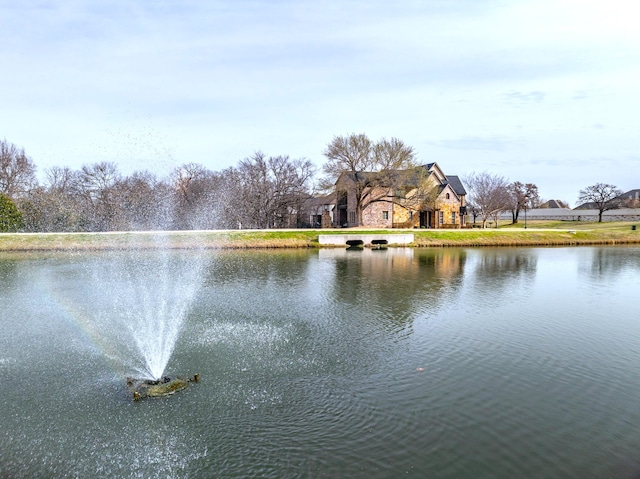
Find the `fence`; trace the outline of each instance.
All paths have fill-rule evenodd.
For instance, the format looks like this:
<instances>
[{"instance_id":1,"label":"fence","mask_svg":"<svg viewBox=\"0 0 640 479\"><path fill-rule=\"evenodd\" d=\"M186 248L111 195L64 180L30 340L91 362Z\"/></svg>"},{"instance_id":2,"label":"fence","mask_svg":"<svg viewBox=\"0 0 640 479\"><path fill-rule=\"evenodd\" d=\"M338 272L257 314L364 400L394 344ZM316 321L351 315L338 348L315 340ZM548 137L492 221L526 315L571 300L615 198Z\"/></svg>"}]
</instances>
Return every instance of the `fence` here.
<instances>
[{"instance_id":1,"label":"fence","mask_svg":"<svg viewBox=\"0 0 640 479\"><path fill-rule=\"evenodd\" d=\"M599 214L597 209L581 210L574 210L566 208L544 208L542 209L531 209L526 212L527 219L534 220L551 220L574 221L598 221ZM621 208L603 212L602 222L621 221L640 221L640 208ZM500 220L510 220L512 217L510 212L506 212L500 215ZM524 211L520 212L519 221L524 221Z\"/></svg>"}]
</instances>

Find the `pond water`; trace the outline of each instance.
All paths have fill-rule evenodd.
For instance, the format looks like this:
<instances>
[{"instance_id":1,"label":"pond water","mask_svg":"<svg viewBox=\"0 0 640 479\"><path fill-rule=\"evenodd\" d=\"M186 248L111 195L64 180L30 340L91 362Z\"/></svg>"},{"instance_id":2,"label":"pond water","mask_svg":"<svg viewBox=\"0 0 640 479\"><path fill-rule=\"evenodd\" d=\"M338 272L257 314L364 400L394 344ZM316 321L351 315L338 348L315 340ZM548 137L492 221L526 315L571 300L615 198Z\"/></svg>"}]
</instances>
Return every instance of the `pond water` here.
<instances>
[{"instance_id":1,"label":"pond water","mask_svg":"<svg viewBox=\"0 0 640 479\"><path fill-rule=\"evenodd\" d=\"M640 478L640 247L576 248L433 249L207 252L0 255L0 478L117 477L121 478L342 477L375 479L396 477L473 478ZM124 377L144 369L136 342L140 335L159 340L148 315L182 316L176 343L165 372L180 375L201 374L201 382L169 398L132 401ZM155 264L165 277L161 282L146 273Z\"/></svg>"}]
</instances>

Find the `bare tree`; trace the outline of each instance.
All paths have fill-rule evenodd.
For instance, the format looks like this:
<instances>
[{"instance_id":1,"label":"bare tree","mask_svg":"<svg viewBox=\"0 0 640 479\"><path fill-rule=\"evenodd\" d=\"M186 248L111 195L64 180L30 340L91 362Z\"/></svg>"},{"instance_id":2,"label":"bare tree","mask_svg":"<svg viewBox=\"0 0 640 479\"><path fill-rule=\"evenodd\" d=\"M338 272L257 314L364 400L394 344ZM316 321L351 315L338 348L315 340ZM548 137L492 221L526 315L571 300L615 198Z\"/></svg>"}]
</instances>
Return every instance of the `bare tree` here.
<instances>
[{"instance_id":1,"label":"bare tree","mask_svg":"<svg viewBox=\"0 0 640 479\"><path fill-rule=\"evenodd\" d=\"M87 223L84 219L83 211L76 202L77 198L65 192L44 187L37 187L30 190L27 195L20 198L19 203L20 210L23 211L25 232L39 232L80 231L84 230Z\"/></svg>"},{"instance_id":2,"label":"bare tree","mask_svg":"<svg viewBox=\"0 0 640 479\"><path fill-rule=\"evenodd\" d=\"M187 163L175 169L171 176L173 186L177 195L178 201L181 206L186 206L195 204L204 191L201 187L201 183L204 178L208 177L211 173L207 168L200 164L194 163Z\"/></svg>"},{"instance_id":3,"label":"bare tree","mask_svg":"<svg viewBox=\"0 0 640 479\"><path fill-rule=\"evenodd\" d=\"M621 202L617 197L623 194L622 190L611 184L598 183L587 187L579 192L578 202L585 203L591 203L595 209L598 209L599 213L599 217L598 222L602 222L602 218L603 212L614 209L619 208Z\"/></svg>"},{"instance_id":4,"label":"bare tree","mask_svg":"<svg viewBox=\"0 0 640 479\"><path fill-rule=\"evenodd\" d=\"M468 188L468 202L477 208L482 221L482 227L486 229L486 222L491 217L496 218L496 228L498 224L497 219L499 214L509 209L511 197L509 189L509 182L503 177L485 172L480 173L473 173L465 178L465 184Z\"/></svg>"},{"instance_id":5,"label":"bare tree","mask_svg":"<svg viewBox=\"0 0 640 479\"><path fill-rule=\"evenodd\" d=\"M0 192L11 198L15 199L24 194L37 183L35 176L36 168L31 159L27 157L23 149L19 148L13 144L4 140L0 142Z\"/></svg>"},{"instance_id":6,"label":"bare tree","mask_svg":"<svg viewBox=\"0 0 640 479\"><path fill-rule=\"evenodd\" d=\"M511 205L512 221L514 224L518 223L518 218L521 211L535 207L540 201L538 192L538 188L535 184L529 183L524 184L524 183L517 181L509 184L509 188L511 195Z\"/></svg>"},{"instance_id":7,"label":"bare tree","mask_svg":"<svg viewBox=\"0 0 640 479\"><path fill-rule=\"evenodd\" d=\"M19 205L24 214L25 230L36 232L83 231L90 229L91 221L93 217L93 208L83 196L79 186L79 172L73 171L67 167L53 167L44 171L46 179L44 185L30 189L28 193L19 200Z\"/></svg>"},{"instance_id":8,"label":"bare tree","mask_svg":"<svg viewBox=\"0 0 640 479\"><path fill-rule=\"evenodd\" d=\"M80 183L84 191L90 194L92 197L97 198L106 191L114 187L117 182L121 177L116 164L112 162L101 162L88 165L83 165L80 171L79 178Z\"/></svg>"},{"instance_id":9,"label":"bare tree","mask_svg":"<svg viewBox=\"0 0 640 479\"><path fill-rule=\"evenodd\" d=\"M168 229L172 226L173 210L173 198L172 191L168 184L158 180L155 174L145 171L138 171L120 181L115 188L117 198L120 224L119 229L138 230Z\"/></svg>"},{"instance_id":10,"label":"bare tree","mask_svg":"<svg viewBox=\"0 0 640 479\"><path fill-rule=\"evenodd\" d=\"M59 191L70 192L79 185L78 173L72 170L68 167L61 167L55 166L45 170L45 174L49 190L55 190Z\"/></svg>"},{"instance_id":11,"label":"bare tree","mask_svg":"<svg viewBox=\"0 0 640 479\"><path fill-rule=\"evenodd\" d=\"M254 155L241 161L234 173L235 185L240 190L235 192L234 197L239 194L243 201L244 208L241 215L237 215L237 220L240 225L251 228L269 228L297 226L298 221L303 203L309 196L310 182L314 172L313 164L307 159L291 159L287 156L267 157L263 152L256 152Z\"/></svg>"},{"instance_id":12,"label":"bare tree","mask_svg":"<svg viewBox=\"0 0 640 479\"><path fill-rule=\"evenodd\" d=\"M67 168L54 167L46 170L46 186L31 189L25 197L21 198L19 203L25 219L25 231L85 231L151 229L157 229L171 226L170 220L173 203L172 191L166 183L158 180L154 175L146 171L136 172L129 177L121 178L114 165L97 164L84 166L81 171L74 171Z\"/></svg>"},{"instance_id":13,"label":"bare tree","mask_svg":"<svg viewBox=\"0 0 640 479\"><path fill-rule=\"evenodd\" d=\"M404 206L406 199L403 195L395 196L398 191L404 191L406 186L416 174L415 155L414 149L397 138L383 139L374 144L365 134L352 134L348 136L335 136L323 153L327 160L323 167L324 174L323 187L327 189L334 187L338 190L349 189L354 192L356 219L358 225L362 224L362 212L371 204L377 202L395 202ZM414 183L422 183L418 178Z\"/></svg>"},{"instance_id":14,"label":"bare tree","mask_svg":"<svg viewBox=\"0 0 640 479\"><path fill-rule=\"evenodd\" d=\"M307 159L292 159L286 156L268 157L268 163L273 183L274 208L272 213L275 227L296 227L300 219L304 201L310 196L309 191L311 180L315 171L313 164Z\"/></svg>"},{"instance_id":15,"label":"bare tree","mask_svg":"<svg viewBox=\"0 0 640 479\"><path fill-rule=\"evenodd\" d=\"M86 203L86 208L92 212L92 217L88 218L89 222L87 226L89 230L102 231L117 229L118 225L117 216L119 214L115 188L121 177L116 164L111 162L101 162L90 165L83 165L78 175L78 189Z\"/></svg>"},{"instance_id":16,"label":"bare tree","mask_svg":"<svg viewBox=\"0 0 640 479\"><path fill-rule=\"evenodd\" d=\"M175 169L170 177L175 196L174 228L183 229L207 229L215 227L216 220L215 216L217 189L217 175L199 163L187 163Z\"/></svg>"}]
</instances>

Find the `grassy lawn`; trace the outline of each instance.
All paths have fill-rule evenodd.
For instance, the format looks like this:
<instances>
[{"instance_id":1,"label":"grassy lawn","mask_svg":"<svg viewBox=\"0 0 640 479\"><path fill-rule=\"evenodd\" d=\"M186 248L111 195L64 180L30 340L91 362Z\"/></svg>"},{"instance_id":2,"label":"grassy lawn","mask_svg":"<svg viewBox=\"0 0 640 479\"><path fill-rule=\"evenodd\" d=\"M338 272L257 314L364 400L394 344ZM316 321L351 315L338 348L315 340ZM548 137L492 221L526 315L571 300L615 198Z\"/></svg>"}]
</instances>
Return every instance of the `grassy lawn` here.
<instances>
[{"instance_id":1,"label":"grassy lawn","mask_svg":"<svg viewBox=\"0 0 640 479\"><path fill-rule=\"evenodd\" d=\"M477 228L458 230L418 230L415 243L419 246L532 246L579 245L598 244L625 244L640 243L640 224L637 231L631 230L634 223L626 222L611 222L605 223L569 221L549 221L545 220L533 221L528 220L526 230L523 221L515 225L510 222L501 223L498 228L488 228L484 230Z\"/></svg>"},{"instance_id":2,"label":"grassy lawn","mask_svg":"<svg viewBox=\"0 0 640 479\"><path fill-rule=\"evenodd\" d=\"M468 246L539 246L609 244L631 244L640 243L640 224L637 230L631 230L634 223L624 222L598 223L558 221L528 221L526 230L523 222L515 225L504 223L498 228L484 229L474 228L461 230L437 229L383 230L356 229L292 230L222 230L200 231L157 232L73 233L30 233L0 234L0 251L82 251L136 248L140 249L169 248L181 249L202 248L318 248L318 234L389 233L413 233L415 237L414 247Z\"/></svg>"}]
</instances>

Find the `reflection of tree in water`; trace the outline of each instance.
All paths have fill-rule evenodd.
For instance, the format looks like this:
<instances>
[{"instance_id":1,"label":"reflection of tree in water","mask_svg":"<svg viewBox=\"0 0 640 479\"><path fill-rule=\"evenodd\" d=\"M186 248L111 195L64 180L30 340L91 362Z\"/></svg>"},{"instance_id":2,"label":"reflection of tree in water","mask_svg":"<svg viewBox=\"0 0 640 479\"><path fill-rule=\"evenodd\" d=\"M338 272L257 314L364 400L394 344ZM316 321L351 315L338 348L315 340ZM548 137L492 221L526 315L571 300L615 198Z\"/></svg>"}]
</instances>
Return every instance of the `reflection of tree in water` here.
<instances>
[{"instance_id":1,"label":"reflection of tree in water","mask_svg":"<svg viewBox=\"0 0 640 479\"><path fill-rule=\"evenodd\" d=\"M341 303L363 309L361 313L373 315L393 329L405 328L417 312L434 309L460 286L466 255L465 250L451 249L389 249L384 251L347 252L335 255L335 279L333 283L333 297Z\"/></svg>"},{"instance_id":2,"label":"reflection of tree in water","mask_svg":"<svg viewBox=\"0 0 640 479\"><path fill-rule=\"evenodd\" d=\"M629 271L637 271L640 267L640 248L631 246L611 248L609 247L592 248L592 256L587 260L579 262L579 271L584 274L587 274L594 278L601 279L613 280Z\"/></svg>"},{"instance_id":3,"label":"reflection of tree in water","mask_svg":"<svg viewBox=\"0 0 640 479\"><path fill-rule=\"evenodd\" d=\"M273 281L286 284L300 282L307 272L309 255L306 250L281 250L279 251L241 251L219 252L211 259L206 276L206 282L211 285L227 284L249 280L258 284L263 284Z\"/></svg>"},{"instance_id":4,"label":"reflection of tree in water","mask_svg":"<svg viewBox=\"0 0 640 479\"><path fill-rule=\"evenodd\" d=\"M493 294L516 287L520 287L532 284L536 274L538 257L536 249L503 249L497 250L489 249L478 251L479 258L474 266L475 286L483 290L488 290Z\"/></svg>"},{"instance_id":5,"label":"reflection of tree in water","mask_svg":"<svg viewBox=\"0 0 640 479\"><path fill-rule=\"evenodd\" d=\"M215 352L222 358L242 356L243 367L267 369L344 368L346 374L359 367L370 367L373 360L387 349L396 349L398 340L411 334L413 318L437 309L461 285L466 254L463 250L448 249L426 250L390 248L382 251L365 250L357 252L334 249L287 251L249 251L216 252L209 266L204 288L198 300L194 316L202 315L199 333L191 334L190 338L217 338Z\"/></svg>"}]
</instances>

